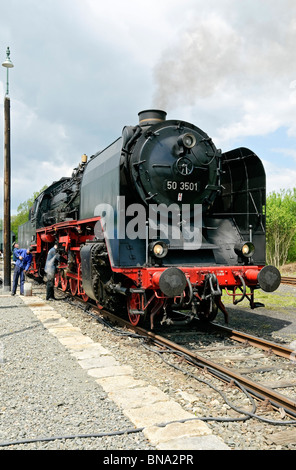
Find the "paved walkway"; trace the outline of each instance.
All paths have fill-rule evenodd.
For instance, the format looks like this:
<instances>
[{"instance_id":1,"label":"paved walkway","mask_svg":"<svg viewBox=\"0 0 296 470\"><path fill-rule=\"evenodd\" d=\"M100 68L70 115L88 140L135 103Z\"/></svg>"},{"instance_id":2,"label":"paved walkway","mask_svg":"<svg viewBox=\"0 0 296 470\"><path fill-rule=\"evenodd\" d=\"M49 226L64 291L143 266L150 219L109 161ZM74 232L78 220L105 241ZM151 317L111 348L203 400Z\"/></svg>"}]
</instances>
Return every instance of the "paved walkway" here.
<instances>
[{"instance_id":1,"label":"paved walkway","mask_svg":"<svg viewBox=\"0 0 296 470\"><path fill-rule=\"evenodd\" d=\"M143 433L153 446L159 450L230 450L228 446L218 437L212 434L211 430L203 421L196 419L194 415L184 410L180 405L159 389L133 377L133 369L129 366L119 363L109 351L82 333L79 328L75 327L63 317L57 313L52 305L33 295L33 296L21 296L22 301L34 313L37 318L59 341L71 355L75 357L80 367L96 380L97 384L103 388L108 395L137 428L144 428ZM164 422L189 420L185 422L177 422L163 426Z\"/></svg>"}]
</instances>

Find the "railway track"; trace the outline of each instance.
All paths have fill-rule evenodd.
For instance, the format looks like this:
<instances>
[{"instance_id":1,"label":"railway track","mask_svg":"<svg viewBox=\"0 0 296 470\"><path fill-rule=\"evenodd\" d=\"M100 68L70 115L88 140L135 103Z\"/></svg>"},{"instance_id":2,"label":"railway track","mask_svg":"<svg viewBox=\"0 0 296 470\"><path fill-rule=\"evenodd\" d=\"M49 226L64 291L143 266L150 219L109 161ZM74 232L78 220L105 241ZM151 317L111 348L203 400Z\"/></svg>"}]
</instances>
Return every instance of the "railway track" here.
<instances>
[{"instance_id":1,"label":"railway track","mask_svg":"<svg viewBox=\"0 0 296 470\"><path fill-rule=\"evenodd\" d=\"M192 367L202 369L220 380L230 384L238 384L242 387L259 402L271 407L275 410L279 410L286 415L292 418L292 423L296 425L296 351L283 345L260 338L216 324L206 324L207 334L211 334L215 331L231 340L232 345L228 346L229 350L252 348L252 351L247 353L246 357L237 357L225 362L208 355L211 350L223 350L225 346L212 347L213 340L209 339L209 347L198 346L187 348L189 341L185 340L185 348L174 336L181 335L191 337L198 336L198 328L203 329L203 325L190 327L186 331L183 325L178 334L172 333L173 329L171 326L161 335L155 333L138 326L133 326L130 322L107 311L98 308L91 303L88 307L81 299L76 298L86 313L98 319L103 318L124 329L132 331L141 337L145 337L158 346L183 357ZM265 372L279 370L295 370L295 379L286 381L275 379L267 384L251 377ZM248 358L254 355L254 350L260 350L263 364L256 367L241 366L235 367L236 363L244 360L248 365ZM292 390L290 396L277 391L278 388ZM271 357L271 363L267 364L264 360ZM273 363L272 358L277 358L278 362ZM287 421L283 420L280 424L287 424ZM228 363L233 363L231 368Z\"/></svg>"},{"instance_id":2,"label":"railway track","mask_svg":"<svg viewBox=\"0 0 296 470\"><path fill-rule=\"evenodd\" d=\"M251 395L260 402L277 410L292 418L296 425L296 393L291 396L276 391L278 386L285 389L296 387L296 372L294 381L286 383L280 382L267 385L249 377L267 371L287 369L295 369L296 364L295 351L285 346L281 345L215 324L209 326L209 334L214 331L227 337L233 344L228 346L229 350L247 351L245 358L241 355L226 362L232 362L232 367L225 365L225 358L217 361L217 351L225 349L225 346L205 347L196 346L192 348L184 347L179 341L174 339L175 336L185 336L185 343L187 343L186 335L191 338L197 335L197 330L192 331L180 331L172 334L172 327L163 335L156 334L141 327L135 327L123 319L103 310L92 309L88 312L95 317L103 317L114 324L126 329L131 330L142 337L146 338L159 347L182 357L192 367L201 369L227 384L239 384ZM254 349L262 351L259 355L264 363L254 368L246 366L235 367L238 361L246 362L255 355ZM215 358L208 354L213 350ZM268 358L271 358L269 364L265 363ZM287 423L284 419L282 425Z\"/></svg>"},{"instance_id":3,"label":"railway track","mask_svg":"<svg viewBox=\"0 0 296 470\"><path fill-rule=\"evenodd\" d=\"M282 284L286 284L294 286L296 286L296 277L294 277L282 276L281 281Z\"/></svg>"}]
</instances>

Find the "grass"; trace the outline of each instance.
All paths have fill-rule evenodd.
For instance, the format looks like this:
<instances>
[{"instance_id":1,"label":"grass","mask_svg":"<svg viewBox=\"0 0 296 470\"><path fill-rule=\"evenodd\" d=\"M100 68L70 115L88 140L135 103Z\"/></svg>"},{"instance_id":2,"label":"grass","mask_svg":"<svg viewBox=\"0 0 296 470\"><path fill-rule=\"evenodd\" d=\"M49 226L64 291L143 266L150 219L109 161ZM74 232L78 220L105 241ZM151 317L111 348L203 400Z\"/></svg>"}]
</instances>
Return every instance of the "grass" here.
<instances>
[{"instance_id":1,"label":"grass","mask_svg":"<svg viewBox=\"0 0 296 470\"><path fill-rule=\"evenodd\" d=\"M267 293L259 289L255 291L255 297L253 301L263 303L265 307L270 309L277 308L287 307L296 308L296 295L289 295L286 293L283 297L283 294L278 294L276 290L274 293ZM232 298L226 294L223 293L222 302L226 305L232 304ZM238 304L238 306L244 306L249 307L249 303L248 299L244 299L243 301Z\"/></svg>"},{"instance_id":2,"label":"grass","mask_svg":"<svg viewBox=\"0 0 296 470\"><path fill-rule=\"evenodd\" d=\"M279 292L278 290L272 293L268 293L259 289L255 291L255 302L260 302L264 304L266 308L273 309L278 309L284 307L296 308L296 296L292 293L290 294L286 292L285 294ZM295 263L291 263L282 267L280 270L282 276L296 276L296 261ZM222 302L227 305L232 304L232 297L228 296L223 290ZM249 300L245 299L237 305L249 307ZM249 292L248 288L246 292Z\"/></svg>"}]
</instances>

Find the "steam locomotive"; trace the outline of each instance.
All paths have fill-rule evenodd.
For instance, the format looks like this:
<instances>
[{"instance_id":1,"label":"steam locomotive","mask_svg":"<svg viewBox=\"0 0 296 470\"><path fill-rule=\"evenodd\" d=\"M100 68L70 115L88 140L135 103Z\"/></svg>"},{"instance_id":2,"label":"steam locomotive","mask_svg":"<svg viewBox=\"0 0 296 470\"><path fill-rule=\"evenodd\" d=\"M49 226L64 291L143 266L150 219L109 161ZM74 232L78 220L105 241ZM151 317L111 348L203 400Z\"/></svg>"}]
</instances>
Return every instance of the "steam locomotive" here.
<instances>
[{"instance_id":1,"label":"steam locomotive","mask_svg":"<svg viewBox=\"0 0 296 470\"><path fill-rule=\"evenodd\" d=\"M85 301L91 299L101 308L118 311L124 308L132 325L148 320L153 330L157 318L162 323L186 323L196 318L212 322L220 308L228 322L228 313L221 299L223 289L237 303L247 298L252 309L259 305L254 300L254 291L260 288L268 292L276 291L281 280L279 271L275 267L266 265L265 252L265 173L261 160L248 148L238 148L224 153L216 148L212 140L204 131L192 124L181 120L166 120L166 112L159 110L140 111L138 125L124 127L121 136L105 149L91 156L89 160L84 154L81 162L70 177L64 177L53 183L37 197L29 214L29 220L19 228L19 246L34 248L30 275L43 278L47 253L54 243L58 243L60 258L54 285L81 297Z\"/></svg>"}]
</instances>

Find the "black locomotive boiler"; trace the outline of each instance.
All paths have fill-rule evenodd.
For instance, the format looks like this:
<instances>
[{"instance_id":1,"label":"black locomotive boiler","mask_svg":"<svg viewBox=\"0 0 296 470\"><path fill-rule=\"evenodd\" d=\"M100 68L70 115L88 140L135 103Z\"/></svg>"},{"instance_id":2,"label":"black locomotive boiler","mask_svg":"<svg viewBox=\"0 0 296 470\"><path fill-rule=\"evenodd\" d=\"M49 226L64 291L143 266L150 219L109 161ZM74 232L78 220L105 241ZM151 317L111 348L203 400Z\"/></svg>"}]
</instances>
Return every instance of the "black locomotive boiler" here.
<instances>
[{"instance_id":1,"label":"black locomotive boiler","mask_svg":"<svg viewBox=\"0 0 296 470\"><path fill-rule=\"evenodd\" d=\"M92 298L100 307L117 311L124 305L131 323L136 324L148 318L153 329L156 317L163 322L189 321L196 317L212 322L220 308L227 319L227 312L221 300L223 289L237 303L245 298L249 300L251 308L255 308L254 291L259 288L271 293L280 285L280 273L274 266L266 266L265 247L265 204L266 198L265 173L261 160L248 148L238 148L224 153L216 148L211 138L195 125L181 120L166 120L166 112L158 110L147 110L139 113L138 125L124 127L121 136L104 150L92 155L88 162L86 155L70 177L55 182L39 195L30 211L29 221L19 228L19 242L21 246L32 246L34 250L30 273L36 277L43 277L47 253L54 243L58 243L61 255L54 284L86 300Z\"/></svg>"}]
</instances>

